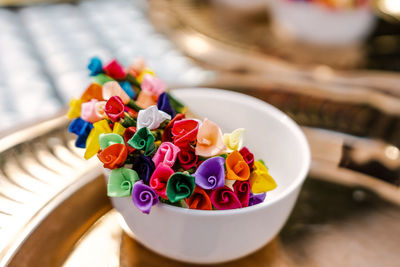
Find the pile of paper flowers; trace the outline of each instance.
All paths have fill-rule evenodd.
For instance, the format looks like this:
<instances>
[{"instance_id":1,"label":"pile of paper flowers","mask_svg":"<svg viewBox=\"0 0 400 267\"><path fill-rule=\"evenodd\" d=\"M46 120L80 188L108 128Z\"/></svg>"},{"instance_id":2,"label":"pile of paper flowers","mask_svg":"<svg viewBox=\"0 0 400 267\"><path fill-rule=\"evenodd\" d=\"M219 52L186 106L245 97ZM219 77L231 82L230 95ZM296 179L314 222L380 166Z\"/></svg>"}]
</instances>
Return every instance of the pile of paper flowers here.
<instances>
[{"instance_id":1,"label":"pile of paper flowers","mask_svg":"<svg viewBox=\"0 0 400 267\"><path fill-rule=\"evenodd\" d=\"M98 159L103 163L104 168L111 170L108 179L107 191L109 197L131 197L134 205L144 213L149 213L152 206L160 202L192 209L213 210L235 209L255 205L265 200L266 192L275 188L276 184L262 160L254 161L254 155L243 145L245 129L239 129L223 134L217 124L207 119L186 118L186 107L165 90L165 85L145 64L140 58L125 70L115 59L104 66L99 58L92 58L88 67L93 77L93 82L84 92L80 98L71 100L68 116L72 121L68 130L77 135L76 146L86 149L84 157L88 159L97 154Z\"/></svg>"}]
</instances>

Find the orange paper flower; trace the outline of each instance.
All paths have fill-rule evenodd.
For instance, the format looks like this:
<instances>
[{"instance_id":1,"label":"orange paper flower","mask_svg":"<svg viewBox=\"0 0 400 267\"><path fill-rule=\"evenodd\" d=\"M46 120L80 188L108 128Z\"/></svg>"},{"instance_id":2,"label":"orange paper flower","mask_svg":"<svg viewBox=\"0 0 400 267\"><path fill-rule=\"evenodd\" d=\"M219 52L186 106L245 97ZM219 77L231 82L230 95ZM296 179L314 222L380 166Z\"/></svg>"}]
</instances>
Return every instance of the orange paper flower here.
<instances>
[{"instance_id":1,"label":"orange paper flower","mask_svg":"<svg viewBox=\"0 0 400 267\"><path fill-rule=\"evenodd\" d=\"M226 160L227 179L234 180L239 180L241 181L248 180L250 176L250 169L248 165L241 154L236 150L229 154Z\"/></svg>"},{"instance_id":2,"label":"orange paper flower","mask_svg":"<svg viewBox=\"0 0 400 267\"><path fill-rule=\"evenodd\" d=\"M210 210L212 210L212 206L211 201L208 195L205 191L205 190L197 186L196 186L191 196L185 200L190 209Z\"/></svg>"},{"instance_id":3,"label":"orange paper flower","mask_svg":"<svg viewBox=\"0 0 400 267\"><path fill-rule=\"evenodd\" d=\"M157 102L158 96L157 96L145 91L141 91L138 96L136 103L139 106L144 109L145 109L153 105L157 105Z\"/></svg>"},{"instance_id":4,"label":"orange paper flower","mask_svg":"<svg viewBox=\"0 0 400 267\"><path fill-rule=\"evenodd\" d=\"M102 96L102 86L96 83L93 83L89 85L89 86L84 92L81 97L81 101L84 103L89 101L93 99L95 99L99 101L103 101L104 100Z\"/></svg>"},{"instance_id":5,"label":"orange paper flower","mask_svg":"<svg viewBox=\"0 0 400 267\"><path fill-rule=\"evenodd\" d=\"M98 153L98 157L100 161L104 164L104 168L113 169L117 168L122 167L128 155L126 146L122 144L113 144Z\"/></svg>"}]
</instances>

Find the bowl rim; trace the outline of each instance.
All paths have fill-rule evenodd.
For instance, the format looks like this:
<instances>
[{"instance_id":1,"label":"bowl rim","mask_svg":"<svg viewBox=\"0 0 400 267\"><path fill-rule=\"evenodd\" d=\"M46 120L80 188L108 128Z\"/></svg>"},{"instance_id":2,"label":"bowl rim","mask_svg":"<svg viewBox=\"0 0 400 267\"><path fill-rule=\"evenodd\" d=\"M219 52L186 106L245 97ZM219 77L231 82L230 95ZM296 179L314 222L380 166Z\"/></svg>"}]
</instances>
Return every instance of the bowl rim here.
<instances>
[{"instance_id":1,"label":"bowl rim","mask_svg":"<svg viewBox=\"0 0 400 267\"><path fill-rule=\"evenodd\" d=\"M215 98L234 98L241 102L245 102L259 109L267 109L271 116L280 121L287 126L298 140L303 148L302 158L304 158L305 163L302 165L300 170L292 183L275 198L270 201L265 201L259 204L252 206L238 209L222 210L201 210L178 207L160 202L151 209L164 209L170 212L172 212L194 216L215 216L236 215L250 212L254 212L273 205L278 202L279 202L293 194L299 187L301 187L308 173L311 162L311 156L309 144L303 132L297 124L283 112L270 104L257 98L245 94L227 90L202 87L194 87L192 88L182 88L169 90L171 93L179 99L179 95L192 95L199 94L203 95L206 93L210 94ZM178 95L174 94L178 91Z\"/></svg>"}]
</instances>

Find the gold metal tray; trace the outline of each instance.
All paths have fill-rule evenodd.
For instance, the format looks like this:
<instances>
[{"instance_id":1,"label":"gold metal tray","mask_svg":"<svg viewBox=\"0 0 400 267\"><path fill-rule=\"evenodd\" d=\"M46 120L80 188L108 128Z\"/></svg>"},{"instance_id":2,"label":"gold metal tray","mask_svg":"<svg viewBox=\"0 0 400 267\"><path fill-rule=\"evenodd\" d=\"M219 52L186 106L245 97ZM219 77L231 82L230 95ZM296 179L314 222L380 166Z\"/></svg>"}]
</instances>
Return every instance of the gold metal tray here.
<instances>
[{"instance_id":1,"label":"gold metal tray","mask_svg":"<svg viewBox=\"0 0 400 267\"><path fill-rule=\"evenodd\" d=\"M101 168L96 161L84 161L79 150L73 147L73 137L66 132L67 120L63 117L57 117L20 130L16 130L0 139L0 217L0 266L100 266L185 266L185 264L164 258L147 250L123 232L117 213L113 210L106 195L105 183L101 173ZM222 266L253 266L257 264L264 266L398 266L399 259L400 230L398 223L400 216L400 188L382 180L339 166L343 141L340 134L323 132L312 128L303 128L311 144L313 161L309 178L306 182L294 211L282 232L269 244L257 252L242 259ZM327 158L321 151L328 150L332 152ZM358 140L353 140L353 144L357 145Z\"/></svg>"}]
</instances>

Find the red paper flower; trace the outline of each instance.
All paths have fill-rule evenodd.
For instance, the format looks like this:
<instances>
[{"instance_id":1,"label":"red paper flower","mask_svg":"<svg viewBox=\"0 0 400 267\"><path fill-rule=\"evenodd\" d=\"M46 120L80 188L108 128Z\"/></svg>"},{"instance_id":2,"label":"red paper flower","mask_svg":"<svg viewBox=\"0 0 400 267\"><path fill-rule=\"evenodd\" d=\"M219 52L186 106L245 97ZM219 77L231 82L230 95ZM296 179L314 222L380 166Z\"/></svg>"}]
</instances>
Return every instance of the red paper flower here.
<instances>
[{"instance_id":1,"label":"red paper flower","mask_svg":"<svg viewBox=\"0 0 400 267\"><path fill-rule=\"evenodd\" d=\"M181 166L184 170L187 170L193 167L197 163L198 157L199 156L195 155L195 150L189 146L184 146L180 147L181 150L179 154L178 152L178 160Z\"/></svg>"},{"instance_id":2,"label":"red paper flower","mask_svg":"<svg viewBox=\"0 0 400 267\"><path fill-rule=\"evenodd\" d=\"M180 147L185 146L190 143L196 141L198 131L199 127L199 122L195 120L191 119L183 119L185 120L180 120L175 122L172 128L171 132L173 136L174 141L173 139L174 144Z\"/></svg>"},{"instance_id":3,"label":"red paper flower","mask_svg":"<svg viewBox=\"0 0 400 267\"><path fill-rule=\"evenodd\" d=\"M224 187L220 187L216 189L211 192L210 197L211 202L214 206L216 208L219 210L233 209L240 208L242 207L240 201L236 195L229 187L225 186Z\"/></svg>"},{"instance_id":4,"label":"red paper flower","mask_svg":"<svg viewBox=\"0 0 400 267\"><path fill-rule=\"evenodd\" d=\"M126 128L123 138L128 151L128 154L130 154L136 149L126 143L133 137L133 136L136 132L136 127L131 126L131 127Z\"/></svg>"},{"instance_id":5,"label":"red paper flower","mask_svg":"<svg viewBox=\"0 0 400 267\"><path fill-rule=\"evenodd\" d=\"M173 140L173 136L171 132L173 126L175 122L181 120L185 118L185 114L179 113L171 120L165 128L163 133L162 140L164 142L172 142Z\"/></svg>"},{"instance_id":6,"label":"red paper flower","mask_svg":"<svg viewBox=\"0 0 400 267\"><path fill-rule=\"evenodd\" d=\"M107 102L105 106L105 112L110 119L114 122L120 121L119 120L119 119L124 117L124 109L125 107L120 97L116 96L112 96Z\"/></svg>"},{"instance_id":7,"label":"red paper flower","mask_svg":"<svg viewBox=\"0 0 400 267\"><path fill-rule=\"evenodd\" d=\"M168 199L166 195L166 189L168 180L173 173L174 175L174 170L170 167L164 164L165 163L159 163L151 176L149 184L152 189L161 197L165 199Z\"/></svg>"},{"instance_id":8,"label":"red paper flower","mask_svg":"<svg viewBox=\"0 0 400 267\"><path fill-rule=\"evenodd\" d=\"M111 61L105 66L103 68L107 75L115 79L121 79L125 78L126 74L126 73L123 67L119 64L117 60L116 61L115 59Z\"/></svg>"},{"instance_id":9,"label":"red paper flower","mask_svg":"<svg viewBox=\"0 0 400 267\"><path fill-rule=\"evenodd\" d=\"M251 169L253 167L254 163L254 157L253 153L251 153L247 147L244 147L239 151L240 153L243 157L245 161Z\"/></svg>"},{"instance_id":10,"label":"red paper flower","mask_svg":"<svg viewBox=\"0 0 400 267\"><path fill-rule=\"evenodd\" d=\"M105 149L99 152L97 156L98 156L99 160L104 164L104 168L113 169L117 168L122 167L128 155L126 146L122 144L114 144L109 146Z\"/></svg>"},{"instance_id":11,"label":"red paper flower","mask_svg":"<svg viewBox=\"0 0 400 267\"><path fill-rule=\"evenodd\" d=\"M197 186L196 186L194 191L190 197L186 199L185 200L190 209L210 210L212 210L212 204L210 199L208 195L205 190Z\"/></svg>"},{"instance_id":12,"label":"red paper flower","mask_svg":"<svg viewBox=\"0 0 400 267\"><path fill-rule=\"evenodd\" d=\"M236 195L240 201L242 207L246 207L249 205L250 189L250 184L248 180L246 181L237 181L233 184L233 188Z\"/></svg>"}]
</instances>

